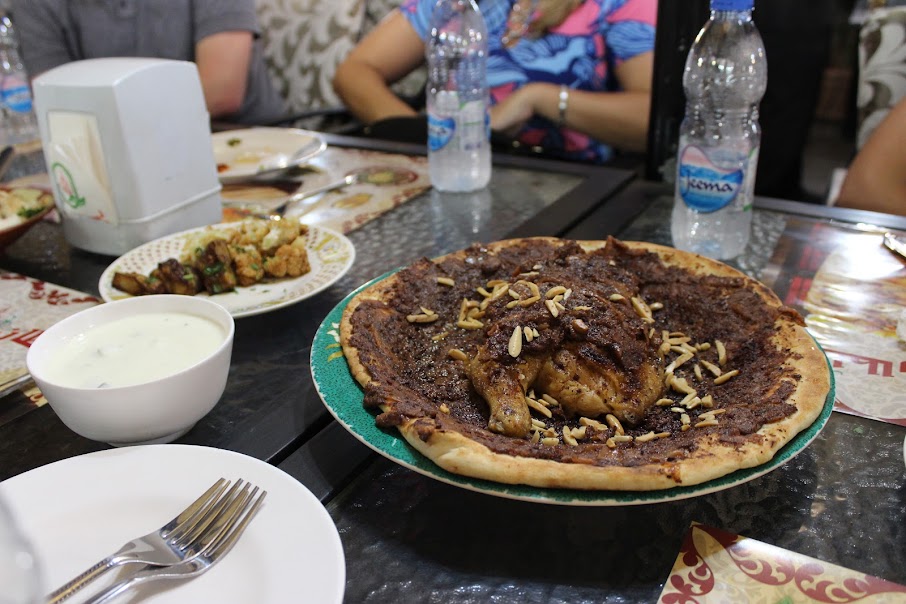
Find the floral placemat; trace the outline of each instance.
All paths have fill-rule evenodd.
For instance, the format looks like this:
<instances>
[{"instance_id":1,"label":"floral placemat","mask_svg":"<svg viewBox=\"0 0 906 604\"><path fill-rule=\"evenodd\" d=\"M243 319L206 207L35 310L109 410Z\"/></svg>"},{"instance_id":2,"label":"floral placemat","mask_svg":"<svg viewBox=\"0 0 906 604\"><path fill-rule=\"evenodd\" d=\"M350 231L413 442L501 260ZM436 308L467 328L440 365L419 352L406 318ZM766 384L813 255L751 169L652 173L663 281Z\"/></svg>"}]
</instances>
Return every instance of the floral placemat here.
<instances>
[{"instance_id":1,"label":"floral placemat","mask_svg":"<svg viewBox=\"0 0 906 604\"><path fill-rule=\"evenodd\" d=\"M906 586L897 584L761 542L697 523L693 523L683 542L675 563L658 600L658 604L710 604L739 603L792 604L819 603L906 604Z\"/></svg>"},{"instance_id":2,"label":"floral placemat","mask_svg":"<svg viewBox=\"0 0 906 604\"><path fill-rule=\"evenodd\" d=\"M897 324L906 318L906 262L883 246L883 231L869 226L822 222L791 216L763 279L781 298L784 303L799 310L805 318L808 329L823 347L833 365L836 381L836 411L906 426L906 343L897 336Z\"/></svg>"},{"instance_id":3,"label":"floral placemat","mask_svg":"<svg viewBox=\"0 0 906 604\"><path fill-rule=\"evenodd\" d=\"M0 391L8 391L8 395L0 399L0 426L46 402L38 389L29 380L25 362L28 348L43 331L59 321L81 310L100 303L99 299L90 295L36 279L10 272L0 271Z\"/></svg>"},{"instance_id":4,"label":"floral placemat","mask_svg":"<svg viewBox=\"0 0 906 604\"><path fill-rule=\"evenodd\" d=\"M300 216L304 223L328 227L345 234L415 197L430 187L426 157L329 146L326 151L304 167L287 173L278 180L226 185L221 192L225 203L225 219L241 219L249 212L236 207L246 204L253 204L268 212L280 206L292 193L309 191L339 181L350 175L359 175L356 182L292 204L286 211L287 216Z\"/></svg>"}]
</instances>

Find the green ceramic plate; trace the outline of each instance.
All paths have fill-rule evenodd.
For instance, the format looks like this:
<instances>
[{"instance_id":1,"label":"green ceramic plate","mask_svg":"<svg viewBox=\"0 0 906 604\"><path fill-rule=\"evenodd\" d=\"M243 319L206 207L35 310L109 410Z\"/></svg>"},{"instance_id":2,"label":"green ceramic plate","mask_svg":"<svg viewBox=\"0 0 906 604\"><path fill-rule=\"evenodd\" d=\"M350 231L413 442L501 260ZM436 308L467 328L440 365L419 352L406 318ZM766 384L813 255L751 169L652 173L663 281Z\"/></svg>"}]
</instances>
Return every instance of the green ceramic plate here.
<instances>
[{"instance_id":1,"label":"green ceramic plate","mask_svg":"<svg viewBox=\"0 0 906 604\"><path fill-rule=\"evenodd\" d=\"M392 274L388 273L352 292L330 312L317 331L313 342L311 356L311 370L318 393L330 412L351 434L378 453L412 470L449 484L492 495L513 499L543 503L582 506L617 506L655 503L689 498L722 490L750 481L771 471L786 463L813 441L828 421L834 405L833 373L828 365L831 378L831 387L821 413L812 425L797 435L768 462L759 466L734 472L726 476L696 485L656 491L588 491L546 488L498 483L454 474L439 467L408 444L396 430L384 430L375 425L375 415L363 407L363 391L351 375L339 342L339 325L342 313L351 298L362 289Z\"/></svg>"}]
</instances>

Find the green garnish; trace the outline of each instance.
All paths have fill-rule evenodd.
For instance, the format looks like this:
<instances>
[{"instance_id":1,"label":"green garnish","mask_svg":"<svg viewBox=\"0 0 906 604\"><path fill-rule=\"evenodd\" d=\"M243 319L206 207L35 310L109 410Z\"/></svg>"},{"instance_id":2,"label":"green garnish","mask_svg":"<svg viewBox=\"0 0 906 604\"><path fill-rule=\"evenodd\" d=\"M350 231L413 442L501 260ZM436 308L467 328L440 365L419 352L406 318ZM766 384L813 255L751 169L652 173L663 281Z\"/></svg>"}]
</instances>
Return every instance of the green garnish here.
<instances>
[{"instance_id":1,"label":"green garnish","mask_svg":"<svg viewBox=\"0 0 906 604\"><path fill-rule=\"evenodd\" d=\"M38 208L22 208L17 211L17 215L24 219L28 219L39 214L47 208L40 207Z\"/></svg>"},{"instance_id":2,"label":"green garnish","mask_svg":"<svg viewBox=\"0 0 906 604\"><path fill-rule=\"evenodd\" d=\"M224 266L222 262L218 262L211 265L204 267L203 271L205 275L214 275L223 272Z\"/></svg>"},{"instance_id":3,"label":"green garnish","mask_svg":"<svg viewBox=\"0 0 906 604\"><path fill-rule=\"evenodd\" d=\"M231 138L227 140L227 145L231 147L237 146L237 145L241 144L241 139L237 138Z\"/></svg>"}]
</instances>

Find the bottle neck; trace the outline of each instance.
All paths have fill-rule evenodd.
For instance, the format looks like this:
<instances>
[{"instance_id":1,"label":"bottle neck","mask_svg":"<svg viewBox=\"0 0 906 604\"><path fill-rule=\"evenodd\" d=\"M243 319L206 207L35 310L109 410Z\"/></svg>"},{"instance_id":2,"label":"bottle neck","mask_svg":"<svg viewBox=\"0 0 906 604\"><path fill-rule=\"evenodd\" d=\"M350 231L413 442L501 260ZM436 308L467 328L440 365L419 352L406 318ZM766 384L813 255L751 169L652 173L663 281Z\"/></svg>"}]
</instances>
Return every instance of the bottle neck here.
<instances>
[{"instance_id":1,"label":"bottle neck","mask_svg":"<svg viewBox=\"0 0 906 604\"><path fill-rule=\"evenodd\" d=\"M752 21L752 10L713 10L712 8L710 19L713 21L726 21L747 22Z\"/></svg>"}]
</instances>

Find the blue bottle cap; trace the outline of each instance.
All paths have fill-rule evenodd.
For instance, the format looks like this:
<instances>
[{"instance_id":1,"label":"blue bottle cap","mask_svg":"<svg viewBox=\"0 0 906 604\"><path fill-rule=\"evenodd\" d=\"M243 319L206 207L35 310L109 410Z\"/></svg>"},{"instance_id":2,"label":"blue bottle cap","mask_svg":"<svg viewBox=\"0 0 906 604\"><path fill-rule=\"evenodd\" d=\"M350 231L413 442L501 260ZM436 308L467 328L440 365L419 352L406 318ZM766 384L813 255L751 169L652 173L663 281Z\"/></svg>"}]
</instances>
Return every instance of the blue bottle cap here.
<instances>
[{"instance_id":1,"label":"blue bottle cap","mask_svg":"<svg viewBox=\"0 0 906 604\"><path fill-rule=\"evenodd\" d=\"M712 11L748 11L753 10L754 0L711 0L710 5Z\"/></svg>"}]
</instances>

